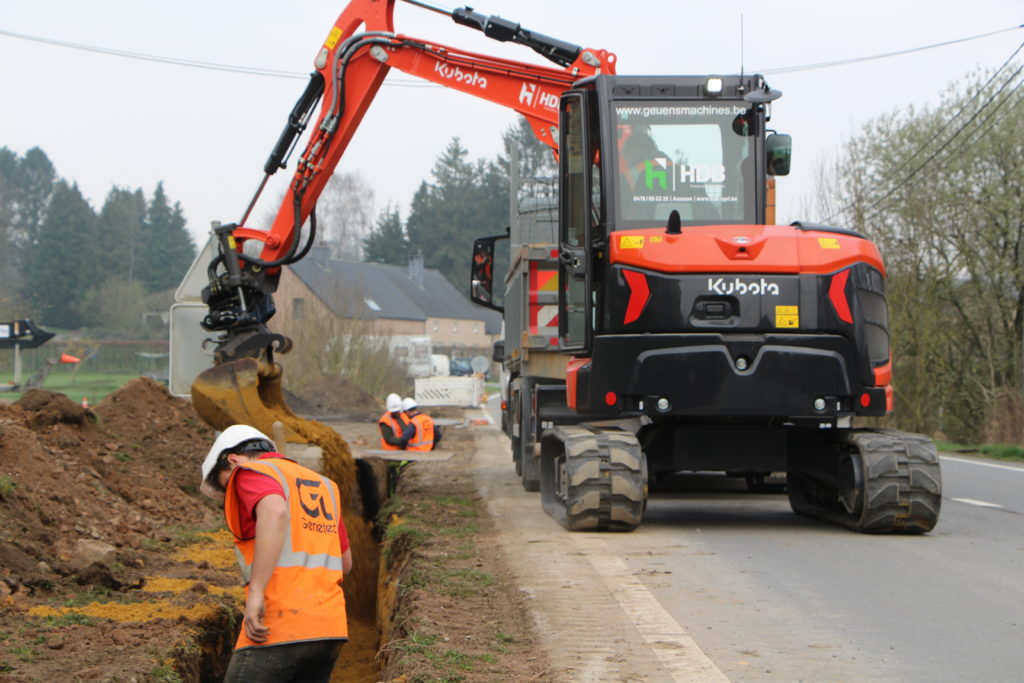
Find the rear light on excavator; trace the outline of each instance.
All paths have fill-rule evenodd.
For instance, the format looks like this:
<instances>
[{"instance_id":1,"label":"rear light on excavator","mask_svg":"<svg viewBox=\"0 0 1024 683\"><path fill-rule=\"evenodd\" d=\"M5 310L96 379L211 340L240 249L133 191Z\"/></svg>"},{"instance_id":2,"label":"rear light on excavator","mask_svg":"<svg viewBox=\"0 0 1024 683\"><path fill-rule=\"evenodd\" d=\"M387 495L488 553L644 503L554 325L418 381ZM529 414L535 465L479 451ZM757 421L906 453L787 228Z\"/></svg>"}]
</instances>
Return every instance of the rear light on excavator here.
<instances>
[{"instance_id":1,"label":"rear light on excavator","mask_svg":"<svg viewBox=\"0 0 1024 683\"><path fill-rule=\"evenodd\" d=\"M828 297L838 318L842 321L848 324L852 324L853 320L846 294L846 285L850 274L850 270L843 270L832 276L828 292Z\"/></svg>"},{"instance_id":2,"label":"rear light on excavator","mask_svg":"<svg viewBox=\"0 0 1024 683\"><path fill-rule=\"evenodd\" d=\"M622 324L628 324L634 322L639 318L647 303L650 293L646 275L642 272L624 269L622 272L630 291L629 299Z\"/></svg>"}]
</instances>

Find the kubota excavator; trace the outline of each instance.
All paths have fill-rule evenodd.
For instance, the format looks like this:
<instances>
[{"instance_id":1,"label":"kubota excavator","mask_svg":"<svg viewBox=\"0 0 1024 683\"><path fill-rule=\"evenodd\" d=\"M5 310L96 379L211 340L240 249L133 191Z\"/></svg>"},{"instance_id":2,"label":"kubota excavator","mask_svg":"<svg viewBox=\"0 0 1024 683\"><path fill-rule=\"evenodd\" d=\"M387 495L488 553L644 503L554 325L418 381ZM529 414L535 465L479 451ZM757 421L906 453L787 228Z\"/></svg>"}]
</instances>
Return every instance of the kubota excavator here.
<instances>
[{"instance_id":1,"label":"kubota excavator","mask_svg":"<svg viewBox=\"0 0 1024 683\"><path fill-rule=\"evenodd\" d=\"M788 136L767 137L768 106L780 95L759 76L617 76L615 54L566 43L468 8L448 12L415 0L404 1L445 15L494 39L524 44L558 65L557 69L478 54L393 32L394 0L352 0L336 21L314 61L315 71L264 167L265 179L239 222L216 229L220 252L209 268L204 329L215 333L215 366L195 379L192 392L196 410L215 428L242 421L266 431L275 420L287 425L290 439L322 444L337 437L323 426L297 418L283 400L275 354L289 350L290 340L267 329L281 267L302 258L314 242L316 202L390 67L506 106L525 116L538 138L559 153L559 243L550 251L557 262L557 347L565 362L504 423L530 418L518 434L520 467L533 473L528 489L540 488L545 509L569 529L634 529L643 517L648 475L690 469L786 471L793 509L865 531L929 531L938 519L940 478L934 446L921 436L852 427L853 417L885 415L892 407L883 263L874 245L853 231L814 225L774 226L771 176L788 173ZM244 226L267 177L280 169L307 124L313 128L270 231ZM474 289L492 290L476 271ZM528 329L506 329L507 334L528 337ZM477 243L493 256L494 241Z\"/></svg>"}]
</instances>

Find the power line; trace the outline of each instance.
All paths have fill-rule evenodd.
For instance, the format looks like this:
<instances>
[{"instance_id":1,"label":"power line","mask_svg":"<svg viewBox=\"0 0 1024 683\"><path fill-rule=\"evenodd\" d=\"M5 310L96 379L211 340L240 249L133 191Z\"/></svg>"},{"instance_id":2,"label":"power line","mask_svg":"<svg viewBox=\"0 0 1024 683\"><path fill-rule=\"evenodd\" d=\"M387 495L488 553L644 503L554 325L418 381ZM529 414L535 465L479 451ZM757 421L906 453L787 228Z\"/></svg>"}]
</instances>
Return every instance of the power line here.
<instances>
[{"instance_id":1,"label":"power line","mask_svg":"<svg viewBox=\"0 0 1024 683\"><path fill-rule=\"evenodd\" d=\"M125 58L161 63L170 65L259 76L305 80L309 77L308 73L227 64L141 53L54 39L0 29L0 34L23 40L61 47ZM417 81L397 79L387 79L383 84L404 87L441 87L434 84Z\"/></svg>"},{"instance_id":2,"label":"power line","mask_svg":"<svg viewBox=\"0 0 1024 683\"><path fill-rule=\"evenodd\" d=\"M1024 84L1024 80L1019 81L1001 100L993 105L996 99L1009 85L1012 80L1024 69L1023 65L993 94L985 104L981 107L963 124L934 152L901 181L892 187L881 197L873 202L867 207L866 212L879 207L864 217L864 222L872 219L883 211L885 202L898 190L904 186L929 164L944 150L983 112L991 106L991 110L974 131L980 130L998 111Z\"/></svg>"},{"instance_id":3,"label":"power line","mask_svg":"<svg viewBox=\"0 0 1024 683\"><path fill-rule=\"evenodd\" d=\"M986 33L942 42L923 46L865 56L840 59L794 66L756 70L756 72L765 75L774 75L843 65L898 56L980 39L1024 28L1023 24Z\"/></svg>"},{"instance_id":4,"label":"power line","mask_svg":"<svg viewBox=\"0 0 1024 683\"><path fill-rule=\"evenodd\" d=\"M978 90L943 124L939 130L920 146L892 171L887 174L892 179L935 142L942 134L991 84L1024 47L1024 41L1016 49ZM885 201L898 189L908 182L942 151L973 121L979 116L1024 68L1019 66L1000 88L983 103L973 115L953 133L951 137L912 172L893 186L888 192L869 206L869 211ZM851 203L835 211L825 218L825 223L852 208L855 204ZM975 130L976 132L991 117L987 117ZM868 215L869 219L878 214L880 210ZM1002 106L1005 99L994 107L997 109ZM1011 93L1017 89L1018 84Z\"/></svg>"},{"instance_id":5,"label":"power line","mask_svg":"<svg viewBox=\"0 0 1024 683\"><path fill-rule=\"evenodd\" d=\"M134 52L72 42L21 33L0 29L0 35L56 46L145 61L151 61L173 65L263 76L306 80L309 74L296 72L218 63ZM872 55L778 68L755 70L759 74L772 75L824 68L903 55L976 40L1023 28L1023 24L987 33L911 48ZM441 87L434 84L408 80L388 79L383 85L407 87Z\"/></svg>"}]
</instances>

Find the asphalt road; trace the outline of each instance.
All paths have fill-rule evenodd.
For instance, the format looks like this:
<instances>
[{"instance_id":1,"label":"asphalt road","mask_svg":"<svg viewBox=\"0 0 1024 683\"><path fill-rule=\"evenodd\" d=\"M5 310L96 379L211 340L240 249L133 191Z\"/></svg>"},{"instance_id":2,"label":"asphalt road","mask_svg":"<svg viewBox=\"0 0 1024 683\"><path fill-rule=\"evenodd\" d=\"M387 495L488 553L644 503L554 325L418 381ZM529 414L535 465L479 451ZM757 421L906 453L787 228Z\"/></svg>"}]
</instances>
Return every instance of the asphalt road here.
<instances>
[{"instance_id":1,"label":"asphalt road","mask_svg":"<svg viewBox=\"0 0 1024 683\"><path fill-rule=\"evenodd\" d=\"M561 592L536 607L542 623L552 623L544 610L567 590L576 592L575 610L583 601L600 603L599 591L609 591L603 624L612 631L594 636L602 642L617 642L626 664L604 674L587 674L586 658L612 660L608 652L578 656L572 680L604 680L863 681L1024 681L1024 466L951 456L942 458L944 490L940 519L934 532L921 536L861 535L792 514L785 495L751 494L728 480L705 477L684 481L684 490L652 493L643 525L631 534L568 534L550 519L542 520L538 496L515 488L510 458L490 471L494 511L525 525L513 542L532 544L528 562L549 565L556 553L569 563L582 555L590 562L548 570L563 577ZM532 573L522 573L528 595L547 596L543 584L531 585ZM663 665L634 669L635 677L620 673L646 659ZM586 582L588 571L605 579L597 589ZM508 449L506 438L496 434L494 450ZM554 622L553 633L567 627Z\"/></svg>"}]
</instances>

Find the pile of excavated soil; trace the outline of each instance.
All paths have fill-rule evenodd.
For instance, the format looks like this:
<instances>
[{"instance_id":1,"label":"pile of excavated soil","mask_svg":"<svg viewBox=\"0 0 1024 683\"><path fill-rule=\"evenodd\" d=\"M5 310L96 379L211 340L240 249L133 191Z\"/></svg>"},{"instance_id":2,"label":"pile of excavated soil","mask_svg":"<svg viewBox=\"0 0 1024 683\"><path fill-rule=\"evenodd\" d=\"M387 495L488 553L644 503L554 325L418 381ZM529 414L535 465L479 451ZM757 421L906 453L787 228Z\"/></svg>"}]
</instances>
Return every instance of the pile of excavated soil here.
<instances>
[{"instance_id":1,"label":"pile of excavated soil","mask_svg":"<svg viewBox=\"0 0 1024 683\"><path fill-rule=\"evenodd\" d=\"M171 397L159 384L139 377L112 394L90 412L60 394L39 390L28 391L16 404L0 406L0 634L0 672L8 680L149 680L163 671L222 671L223 662L208 660L217 646L203 640L229 629L228 621L237 615L239 584L232 558L217 549L231 547L223 534L203 535L220 525L220 513L195 495L199 465L214 435L184 401ZM211 550L191 558L181 553L206 546Z\"/></svg>"},{"instance_id":2,"label":"pile of excavated soil","mask_svg":"<svg viewBox=\"0 0 1024 683\"><path fill-rule=\"evenodd\" d=\"M371 419L375 421L384 410L383 401L367 392L347 379L336 375L323 375L303 385L298 396L289 395L288 402L293 411L300 414L319 416L342 416L351 420Z\"/></svg>"},{"instance_id":3,"label":"pile of excavated soil","mask_svg":"<svg viewBox=\"0 0 1024 683\"><path fill-rule=\"evenodd\" d=\"M240 617L242 593L232 546L218 506L197 494L199 466L215 436L187 402L170 396L161 385L141 377L130 382L89 411L52 391L29 391L16 404L0 406L0 679L15 681L221 680ZM418 680L425 663L397 657L419 623L437 624L441 638L476 644L474 633L487 633L487 647L471 651L482 679L472 675L467 680L500 680L504 671L538 678L544 667L534 658L523 616L514 606L514 590L500 579L476 596L455 598L428 590L408 590L409 566L428 573L441 554L449 553L447 533L462 534L448 518L463 512L445 503L426 522L439 532L431 546L417 549L379 578L385 588L390 636L399 642L379 656L374 600L350 600L351 641L344 651L334 681L376 680L378 666L387 662L387 680ZM473 498L467 463L473 452L472 428L461 419L462 409L425 409L435 417L450 418L442 448L456 453L448 463L416 463L401 494L408 499L446 500L451 496ZM373 442L380 402L335 381L325 381L320 390L303 396L325 413L346 415L344 430L365 442ZM482 571L497 577L503 573L486 534L449 571ZM377 583L376 565L360 553L365 572L346 577L346 591ZM355 547L376 546L369 527L354 523L349 530Z\"/></svg>"}]
</instances>

